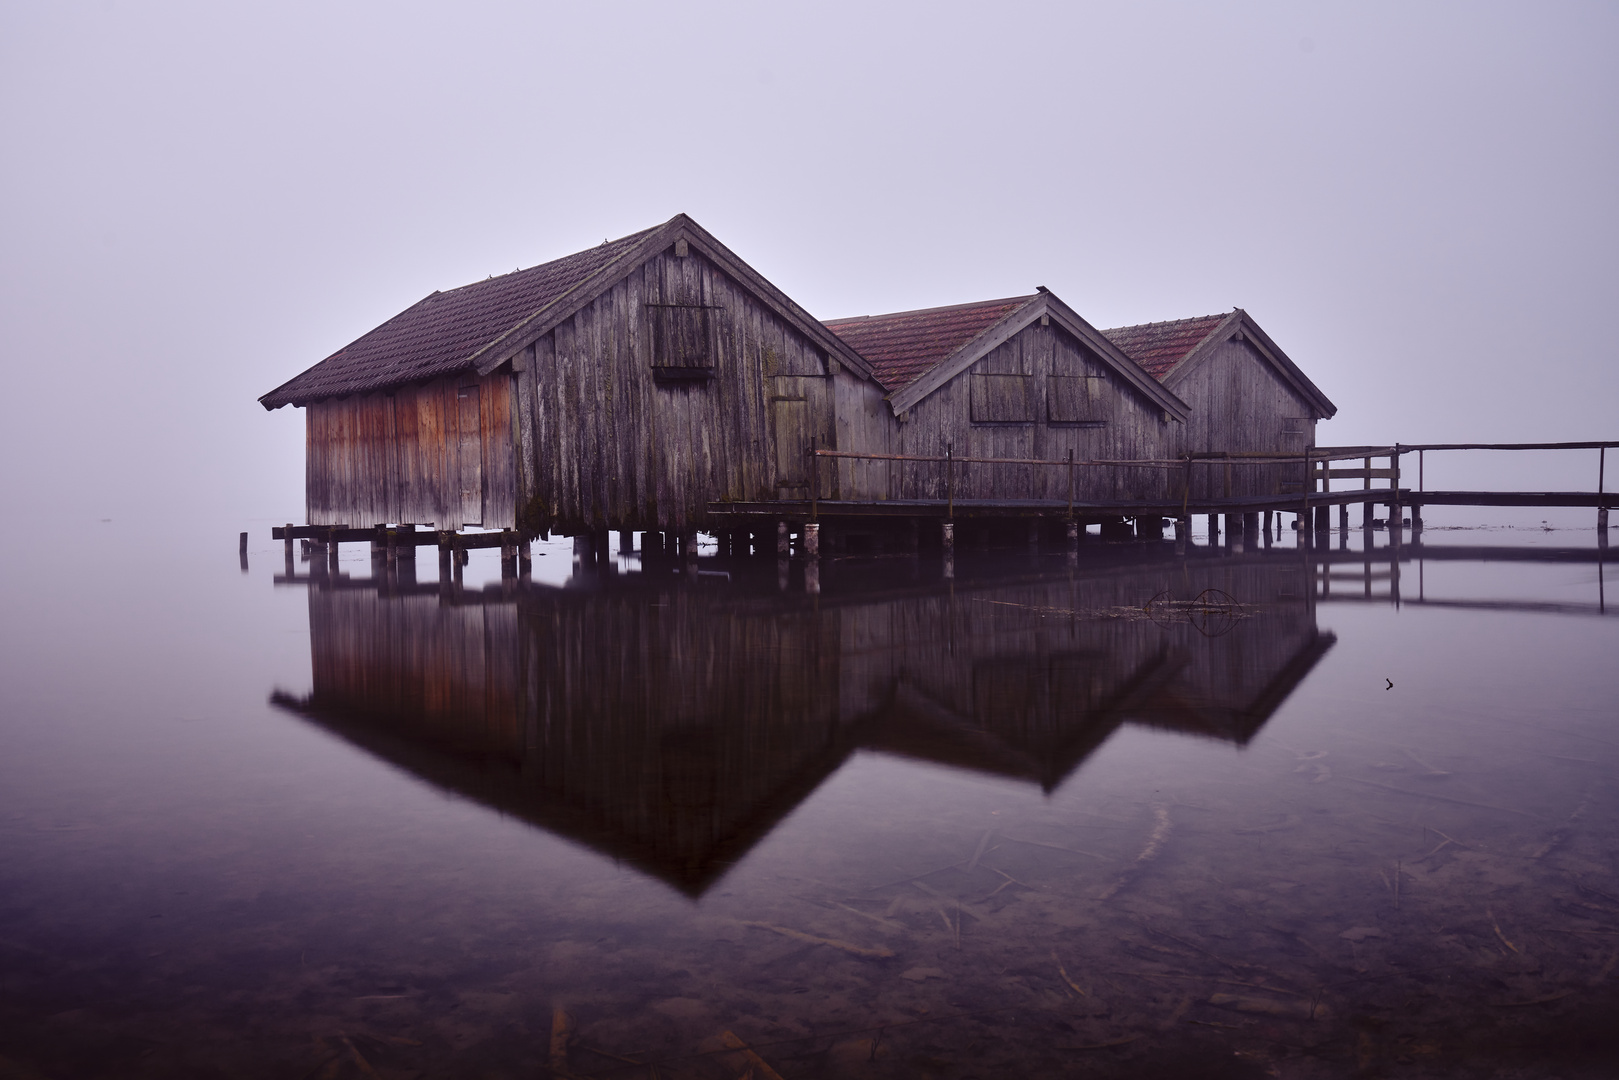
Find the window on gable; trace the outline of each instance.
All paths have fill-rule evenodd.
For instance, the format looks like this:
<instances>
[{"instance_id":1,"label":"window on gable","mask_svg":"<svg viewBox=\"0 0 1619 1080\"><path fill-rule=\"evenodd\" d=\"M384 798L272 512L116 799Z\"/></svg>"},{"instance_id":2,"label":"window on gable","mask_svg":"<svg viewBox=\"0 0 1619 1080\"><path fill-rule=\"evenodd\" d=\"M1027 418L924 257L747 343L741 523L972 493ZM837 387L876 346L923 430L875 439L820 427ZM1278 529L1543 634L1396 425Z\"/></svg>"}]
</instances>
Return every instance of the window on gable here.
<instances>
[{"instance_id":1,"label":"window on gable","mask_svg":"<svg viewBox=\"0 0 1619 1080\"><path fill-rule=\"evenodd\" d=\"M706 380L712 378L717 365L720 318L724 309L708 305L686 304L650 304L646 305L652 333L652 367L655 377L661 380Z\"/></svg>"},{"instance_id":2,"label":"window on gable","mask_svg":"<svg viewBox=\"0 0 1619 1080\"><path fill-rule=\"evenodd\" d=\"M1047 419L1049 423L1078 426L1102 426L1107 424L1109 399L1106 387L1106 377L1098 375L1064 376L1052 375L1047 377Z\"/></svg>"},{"instance_id":3,"label":"window on gable","mask_svg":"<svg viewBox=\"0 0 1619 1080\"><path fill-rule=\"evenodd\" d=\"M976 374L971 377L971 420L976 423L1028 423L1034 420L1030 376L1011 374Z\"/></svg>"}]
</instances>

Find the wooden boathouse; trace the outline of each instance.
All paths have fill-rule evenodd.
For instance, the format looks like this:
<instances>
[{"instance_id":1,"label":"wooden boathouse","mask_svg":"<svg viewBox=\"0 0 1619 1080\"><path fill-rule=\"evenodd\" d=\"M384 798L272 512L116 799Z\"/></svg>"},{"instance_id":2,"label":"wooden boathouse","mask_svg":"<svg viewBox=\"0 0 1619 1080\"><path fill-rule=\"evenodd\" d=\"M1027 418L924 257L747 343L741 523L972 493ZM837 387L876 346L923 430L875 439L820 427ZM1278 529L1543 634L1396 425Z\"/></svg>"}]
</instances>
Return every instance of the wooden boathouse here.
<instances>
[{"instance_id":1,"label":"wooden boathouse","mask_svg":"<svg viewBox=\"0 0 1619 1080\"><path fill-rule=\"evenodd\" d=\"M542 265L432 295L259 399L268 410L291 404L307 409L307 513L309 526L427 524L440 530L514 528L530 535L642 530L689 535L709 527L711 502L808 499L809 447L834 445L834 399L862 396L848 386L873 379L865 359L684 214L661 225Z\"/></svg>"},{"instance_id":2,"label":"wooden boathouse","mask_svg":"<svg viewBox=\"0 0 1619 1080\"><path fill-rule=\"evenodd\" d=\"M1187 414L1166 457L1230 455L1233 463L1195 471L1191 476L1190 497L1196 499L1275 495L1300 492L1306 487L1302 467L1289 463L1241 464L1242 458L1256 455L1297 459L1316 446L1316 422L1333 417L1338 409L1242 308L1231 313L1115 328L1102 333L1165 388L1185 402Z\"/></svg>"}]
</instances>

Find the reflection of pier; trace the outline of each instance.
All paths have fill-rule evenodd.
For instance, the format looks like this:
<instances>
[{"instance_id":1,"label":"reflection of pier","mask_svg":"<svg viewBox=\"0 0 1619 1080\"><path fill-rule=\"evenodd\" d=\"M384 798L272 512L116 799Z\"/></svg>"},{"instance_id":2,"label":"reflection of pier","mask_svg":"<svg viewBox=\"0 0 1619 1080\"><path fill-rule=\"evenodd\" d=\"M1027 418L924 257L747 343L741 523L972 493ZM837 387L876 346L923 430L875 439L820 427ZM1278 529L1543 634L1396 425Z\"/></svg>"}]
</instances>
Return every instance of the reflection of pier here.
<instances>
[{"instance_id":1,"label":"reflection of pier","mask_svg":"<svg viewBox=\"0 0 1619 1080\"><path fill-rule=\"evenodd\" d=\"M596 576L592 588L552 589L512 579L479 591L383 578L369 584L324 574L309 589L314 691L302 699L278 693L273 700L418 776L637 865L691 894L702 891L857 749L885 752L1055 786L1122 724L1136 723L1243 744L1272 715L1334 641L1317 630L1305 565L1281 551L1240 559L1143 560L1137 553L1088 570L967 582L896 582L891 565L879 568L881 589L830 576L825 594L777 593L773 578L753 585L665 575Z\"/></svg>"}]
</instances>

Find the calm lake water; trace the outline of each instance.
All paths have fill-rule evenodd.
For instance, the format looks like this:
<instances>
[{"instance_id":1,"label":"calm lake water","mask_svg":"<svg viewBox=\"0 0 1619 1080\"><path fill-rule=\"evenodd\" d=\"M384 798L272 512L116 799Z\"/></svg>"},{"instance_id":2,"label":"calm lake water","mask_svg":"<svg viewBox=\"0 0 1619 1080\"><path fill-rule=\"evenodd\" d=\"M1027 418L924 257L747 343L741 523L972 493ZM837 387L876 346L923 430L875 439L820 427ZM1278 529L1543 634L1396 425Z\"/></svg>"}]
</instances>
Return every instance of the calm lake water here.
<instances>
[{"instance_id":1,"label":"calm lake water","mask_svg":"<svg viewBox=\"0 0 1619 1080\"><path fill-rule=\"evenodd\" d=\"M802 565L705 557L695 579L627 557L587 572L565 543L539 547L532 579L501 582L495 552L476 552L460 583L440 584L431 552L393 576L355 545L332 576L298 560L292 583L266 525L255 526L249 570L237 565L235 527L177 540L109 521L48 547L7 539L0 691L0 1076L532 1077L1475 1076L1608 1076L1619 1057L1619 622L1592 528L1429 529L1391 561L1387 533L1332 533L1327 550L1298 551L1291 535L1245 549L1088 543L1078 556L962 552L948 581L935 558L823 560L818 595L805 592Z\"/></svg>"}]
</instances>

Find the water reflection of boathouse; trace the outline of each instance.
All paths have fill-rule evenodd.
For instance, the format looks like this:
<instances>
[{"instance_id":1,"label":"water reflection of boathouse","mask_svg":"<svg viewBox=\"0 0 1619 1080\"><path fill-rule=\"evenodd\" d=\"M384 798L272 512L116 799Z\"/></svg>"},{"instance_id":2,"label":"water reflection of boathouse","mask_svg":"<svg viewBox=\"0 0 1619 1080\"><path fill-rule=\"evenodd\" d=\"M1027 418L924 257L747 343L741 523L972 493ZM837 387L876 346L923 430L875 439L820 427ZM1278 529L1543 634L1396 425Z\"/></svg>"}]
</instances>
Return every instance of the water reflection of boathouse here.
<instances>
[{"instance_id":1,"label":"water reflection of boathouse","mask_svg":"<svg viewBox=\"0 0 1619 1080\"><path fill-rule=\"evenodd\" d=\"M1244 744L1334 642L1317 628L1304 566L1290 560L1151 563L1077 574L841 592L833 582L819 598L657 578L623 578L602 589L555 589L529 585L442 595L431 586L388 590L335 580L309 590L314 691L305 699L277 693L275 700L398 766L444 787L633 863L690 893L701 892L857 749L888 752L1055 786L1122 724L1131 721Z\"/></svg>"}]
</instances>

